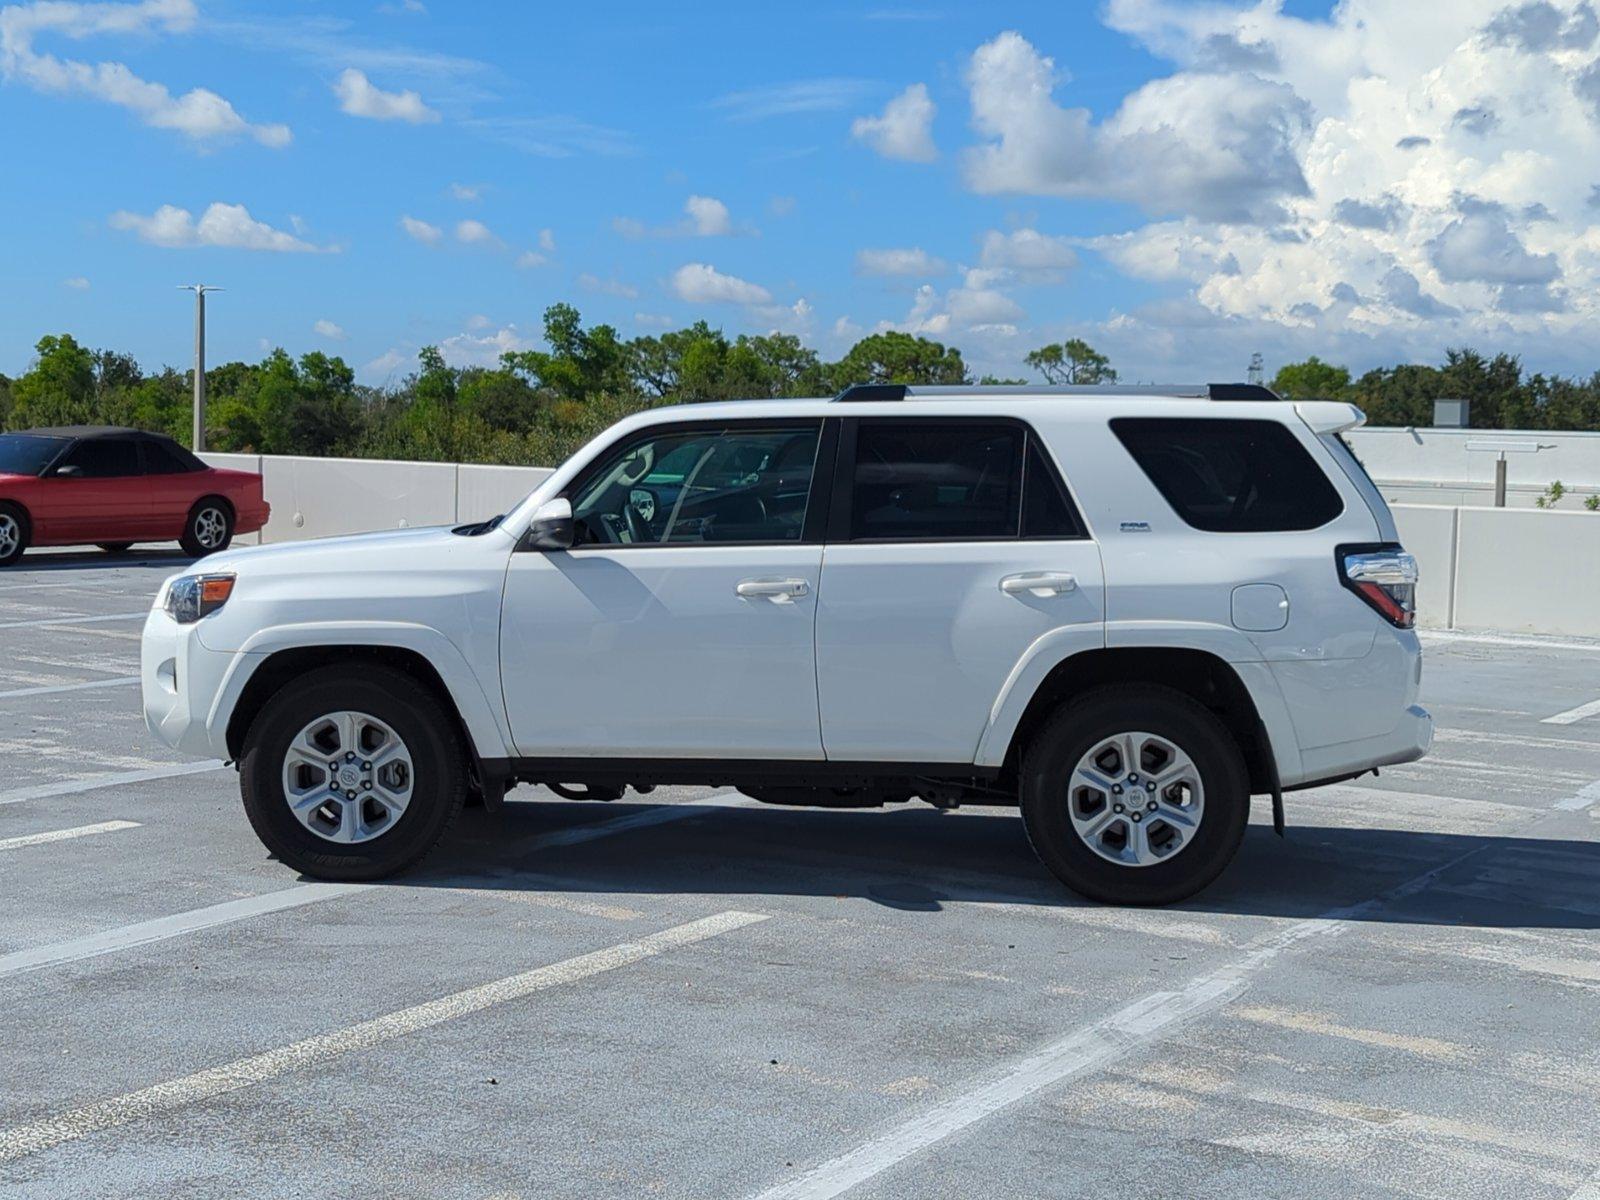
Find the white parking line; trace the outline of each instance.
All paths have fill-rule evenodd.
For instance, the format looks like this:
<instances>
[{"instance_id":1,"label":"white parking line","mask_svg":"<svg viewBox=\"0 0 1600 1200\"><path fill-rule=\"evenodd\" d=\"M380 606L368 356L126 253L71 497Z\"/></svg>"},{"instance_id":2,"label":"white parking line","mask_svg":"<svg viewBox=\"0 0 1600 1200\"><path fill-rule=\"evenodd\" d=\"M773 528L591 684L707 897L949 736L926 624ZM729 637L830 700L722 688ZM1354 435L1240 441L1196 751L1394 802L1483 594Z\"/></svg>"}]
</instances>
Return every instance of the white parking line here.
<instances>
[{"instance_id":1,"label":"white parking line","mask_svg":"<svg viewBox=\"0 0 1600 1200\"><path fill-rule=\"evenodd\" d=\"M88 836L95 834L139 827L140 823L122 820L114 820L84 826L29 835L0 839L0 851L20 848ZM0 957L0 963L6 961Z\"/></svg>"},{"instance_id":2,"label":"white parking line","mask_svg":"<svg viewBox=\"0 0 1600 1200\"><path fill-rule=\"evenodd\" d=\"M1433 630L1418 631L1420 639L1425 643L1460 643L1531 649L1600 653L1600 640L1588 641L1569 641L1537 636L1520 636L1479 634L1455 631Z\"/></svg>"},{"instance_id":3,"label":"white parking line","mask_svg":"<svg viewBox=\"0 0 1600 1200\"><path fill-rule=\"evenodd\" d=\"M141 619L148 617L150 610L147 608L136 612L102 615L74 616L0 623L0 629L103 623L126 620Z\"/></svg>"},{"instance_id":4,"label":"white parking line","mask_svg":"<svg viewBox=\"0 0 1600 1200\"><path fill-rule=\"evenodd\" d=\"M1255 976L1286 952L1310 940L1340 933L1354 920L1384 904L1418 893L1451 869L1487 849L1481 845L1373 899L1294 924L1281 931L1257 940L1243 957L1195 979L1179 990L1149 994L1101 1021L1063 1037L958 1094L910 1117L860 1146L759 1194L758 1200L832 1200L925 1149L1046 1088L1099 1069L1169 1033L1178 1026L1241 996Z\"/></svg>"},{"instance_id":5,"label":"white parking line","mask_svg":"<svg viewBox=\"0 0 1600 1200\"><path fill-rule=\"evenodd\" d=\"M617 969L667 951L697 943L769 919L765 914L726 911L651 935L458 992L347 1027L86 1106L31 1124L0 1131L0 1162L8 1162L99 1132L261 1083L539 992Z\"/></svg>"},{"instance_id":6,"label":"white parking line","mask_svg":"<svg viewBox=\"0 0 1600 1200\"><path fill-rule=\"evenodd\" d=\"M1559 801L1553 806L1558 810L1574 812L1582 811L1600 802L1600 780L1597 780L1580 789L1574 796Z\"/></svg>"},{"instance_id":7,"label":"white parking line","mask_svg":"<svg viewBox=\"0 0 1600 1200\"><path fill-rule=\"evenodd\" d=\"M1570 1196L1568 1200L1600 1200L1600 1170L1592 1175Z\"/></svg>"},{"instance_id":8,"label":"white parking line","mask_svg":"<svg viewBox=\"0 0 1600 1200\"><path fill-rule=\"evenodd\" d=\"M0 794L0 806L33 800L80 793L106 788L203 773L221 769L225 764L217 760L179 763L139 770L94 776L88 778L34 786Z\"/></svg>"},{"instance_id":9,"label":"white parking line","mask_svg":"<svg viewBox=\"0 0 1600 1200\"><path fill-rule=\"evenodd\" d=\"M0 956L0 977L99 956L270 913L279 912L368 890L372 884L311 883L149 920L45 946L27 949Z\"/></svg>"},{"instance_id":10,"label":"white parking line","mask_svg":"<svg viewBox=\"0 0 1600 1200\"><path fill-rule=\"evenodd\" d=\"M1600 698L1542 719L1542 723L1558 725L1570 725L1586 718L1600 714Z\"/></svg>"},{"instance_id":11,"label":"white parking line","mask_svg":"<svg viewBox=\"0 0 1600 1200\"><path fill-rule=\"evenodd\" d=\"M98 680L65 685L55 685L31 687L0 692L0 700L102 689L113 687L124 687L139 683L141 677L137 675Z\"/></svg>"}]
</instances>

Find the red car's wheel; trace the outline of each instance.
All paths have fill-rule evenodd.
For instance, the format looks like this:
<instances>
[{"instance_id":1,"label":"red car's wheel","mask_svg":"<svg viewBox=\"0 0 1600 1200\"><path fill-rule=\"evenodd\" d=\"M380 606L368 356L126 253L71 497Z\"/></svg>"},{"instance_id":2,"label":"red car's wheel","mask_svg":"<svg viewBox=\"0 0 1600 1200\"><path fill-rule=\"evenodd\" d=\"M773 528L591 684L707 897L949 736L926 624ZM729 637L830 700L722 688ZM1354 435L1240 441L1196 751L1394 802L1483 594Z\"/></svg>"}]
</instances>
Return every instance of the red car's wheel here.
<instances>
[{"instance_id":1,"label":"red car's wheel","mask_svg":"<svg viewBox=\"0 0 1600 1200\"><path fill-rule=\"evenodd\" d=\"M195 504L188 515L180 542L185 553L197 558L220 552L228 547L233 536L234 518L232 509L224 499L214 496L204 498Z\"/></svg>"},{"instance_id":2,"label":"red car's wheel","mask_svg":"<svg viewBox=\"0 0 1600 1200\"><path fill-rule=\"evenodd\" d=\"M0 502L0 567L12 565L21 558L29 539L29 529L27 517L23 510L14 504Z\"/></svg>"}]
</instances>

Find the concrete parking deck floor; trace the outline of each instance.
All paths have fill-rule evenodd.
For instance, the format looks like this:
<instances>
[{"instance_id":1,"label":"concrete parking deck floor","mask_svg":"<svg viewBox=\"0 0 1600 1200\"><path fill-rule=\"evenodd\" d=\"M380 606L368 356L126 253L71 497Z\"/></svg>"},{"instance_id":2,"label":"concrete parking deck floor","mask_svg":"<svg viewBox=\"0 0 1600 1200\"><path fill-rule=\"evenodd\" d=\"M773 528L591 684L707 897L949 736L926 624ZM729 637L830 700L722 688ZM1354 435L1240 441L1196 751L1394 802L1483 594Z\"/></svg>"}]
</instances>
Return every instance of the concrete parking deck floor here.
<instances>
[{"instance_id":1,"label":"concrete parking deck floor","mask_svg":"<svg viewBox=\"0 0 1600 1200\"><path fill-rule=\"evenodd\" d=\"M671 789L609 805L570 803L523 788L503 815L469 812L421 873L368 888L312 884L267 859L243 820L232 771L184 761L147 737L137 707L138 616L178 556L33 555L0 578L0 1198L87 1197L894 1197L1500 1197L1596 1200L1600 1184L1600 711L1549 723L1600 698L1600 644L1509 638L1430 637L1423 695L1440 723L1434 756L1376 779L1289 796L1289 838L1276 840L1259 812L1238 861L1213 889L1176 910L1094 907L1067 894L1036 864L1014 813L986 809L823 812L762 807L710 789Z\"/></svg>"}]
</instances>

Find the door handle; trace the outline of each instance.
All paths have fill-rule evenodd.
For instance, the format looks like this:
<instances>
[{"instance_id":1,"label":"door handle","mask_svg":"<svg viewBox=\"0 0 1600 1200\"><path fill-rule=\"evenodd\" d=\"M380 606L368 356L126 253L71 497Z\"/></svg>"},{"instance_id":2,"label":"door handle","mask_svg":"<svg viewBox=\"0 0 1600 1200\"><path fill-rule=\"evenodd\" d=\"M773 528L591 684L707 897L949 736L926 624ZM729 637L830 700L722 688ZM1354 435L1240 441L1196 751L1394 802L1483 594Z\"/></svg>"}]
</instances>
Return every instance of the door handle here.
<instances>
[{"instance_id":1,"label":"door handle","mask_svg":"<svg viewBox=\"0 0 1600 1200\"><path fill-rule=\"evenodd\" d=\"M806 580L794 578L786 579L748 579L740 581L736 586L736 593L742 598L766 597L777 603L788 603L797 598L807 595L810 589Z\"/></svg>"},{"instance_id":2,"label":"door handle","mask_svg":"<svg viewBox=\"0 0 1600 1200\"><path fill-rule=\"evenodd\" d=\"M1002 578L999 585L1001 591L1012 595L1027 594L1042 597L1064 594L1076 590L1077 582L1073 574L1060 572L1030 572L1010 575Z\"/></svg>"}]
</instances>

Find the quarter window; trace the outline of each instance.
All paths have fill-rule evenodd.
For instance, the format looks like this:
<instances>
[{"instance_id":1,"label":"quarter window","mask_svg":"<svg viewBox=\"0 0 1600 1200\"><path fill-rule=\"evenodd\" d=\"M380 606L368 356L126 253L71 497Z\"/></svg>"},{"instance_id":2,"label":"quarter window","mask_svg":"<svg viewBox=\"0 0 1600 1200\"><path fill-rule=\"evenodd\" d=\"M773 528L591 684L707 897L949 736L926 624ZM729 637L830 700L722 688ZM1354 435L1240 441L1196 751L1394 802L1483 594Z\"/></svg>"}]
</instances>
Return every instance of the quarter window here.
<instances>
[{"instance_id":1,"label":"quarter window","mask_svg":"<svg viewBox=\"0 0 1600 1200\"><path fill-rule=\"evenodd\" d=\"M63 458L56 471L65 466L78 467L83 478L100 478L134 476L141 473L137 448L131 438L103 437L81 440Z\"/></svg>"},{"instance_id":2,"label":"quarter window","mask_svg":"<svg viewBox=\"0 0 1600 1200\"><path fill-rule=\"evenodd\" d=\"M1194 418L1118 418L1111 421L1112 430L1172 508L1188 525L1211 532L1261 532L1307 530L1327 524L1343 510L1342 500L1314 459L1282 423L1263 420Z\"/></svg>"},{"instance_id":3,"label":"quarter window","mask_svg":"<svg viewBox=\"0 0 1600 1200\"><path fill-rule=\"evenodd\" d=\"M160 475L187 473L201 469L204 465L189 458L175 446L160 439L153 438L142 441L145 474Z\"/></svg>"},{"instance_id":4,"label":"quarter window","mask_svg":"<svg viewBox=\"0 0 1600 1200\"><path fill-rule=\"evenodd\" d=\"M1019 526L1024 429L1011 424L863 422L858 426L853 470L851 536L855 540L991 540L1017 537Z\"/></svg>"},{"instance_id":5,"label":"quarter window","mask_svg":"<svg viewBox=\"0 0 1600 1200\"><path fill-rule=\"evenodd\" d=\"M573 504L577 545L616 544L776 543L802 540L820 430L815 425L667 432L633 441L603 463L580 488Z\"/></svg>"}]
</instances>

